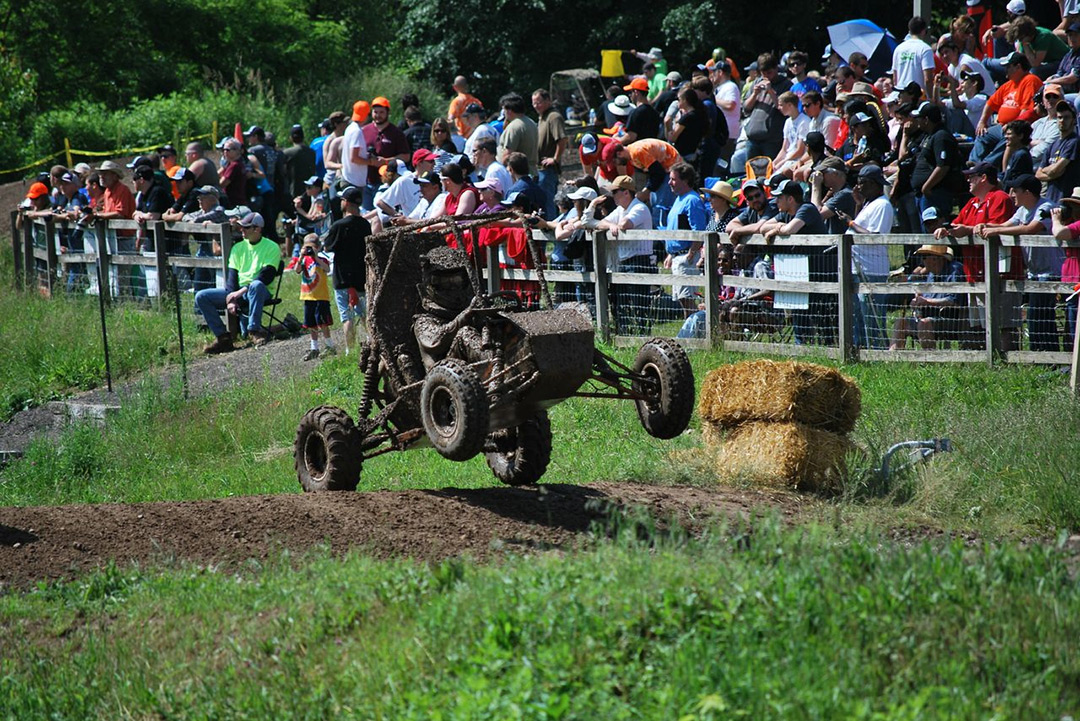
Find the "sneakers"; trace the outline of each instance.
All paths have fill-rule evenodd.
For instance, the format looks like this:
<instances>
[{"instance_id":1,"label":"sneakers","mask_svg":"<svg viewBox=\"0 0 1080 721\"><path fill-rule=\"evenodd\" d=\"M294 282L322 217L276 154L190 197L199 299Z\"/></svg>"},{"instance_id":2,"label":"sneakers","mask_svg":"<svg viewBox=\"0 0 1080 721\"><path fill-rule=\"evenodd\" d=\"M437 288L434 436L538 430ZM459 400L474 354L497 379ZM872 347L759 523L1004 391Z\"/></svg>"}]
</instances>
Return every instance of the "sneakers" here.
<instances>
[{"instance_id":1,"label":"sneakers","mask_svg":"<svg viewBox=\"0 0 1080 721\"><path fill-rule=\"evenodd\" d=\"M335 347L329 346L324 348L322 352L322 357L331 357L337 355L337 351Z\"/></svg>"},{"instance_id":2,"label":"sneakers","mask_svg":"<svg viewBox=\"0 0 1080 721\"><path fill-rule=\"evenodd\" d=\"M271 337L265 330L259 329L257 330L251 330L248 334L253 346L258 347L265 346L271 339Z\"/></svg>"},{"instance_id":3,"label":"sneakers","mask_svg":"<svg viewBox=\"0 0 1080 721\"><path fill-rule=\"evenodd\" d=\"M232 351L234 348L232 337L227 333L217 337L215 341L204 347L203 352L210 355L218 354Z\"/></svg>"},{"instance_id":4,"label":"sneakers","mask_svg":"<svg viewBox=\"0 0 1080 721\"><path fill-rule=\"evenodd\" d=\"M320 355L320 351L317 349L309 349L307 353L303 357L302 361L309 361L313 360L318 359Z\"/></svg>"}]
</instances>

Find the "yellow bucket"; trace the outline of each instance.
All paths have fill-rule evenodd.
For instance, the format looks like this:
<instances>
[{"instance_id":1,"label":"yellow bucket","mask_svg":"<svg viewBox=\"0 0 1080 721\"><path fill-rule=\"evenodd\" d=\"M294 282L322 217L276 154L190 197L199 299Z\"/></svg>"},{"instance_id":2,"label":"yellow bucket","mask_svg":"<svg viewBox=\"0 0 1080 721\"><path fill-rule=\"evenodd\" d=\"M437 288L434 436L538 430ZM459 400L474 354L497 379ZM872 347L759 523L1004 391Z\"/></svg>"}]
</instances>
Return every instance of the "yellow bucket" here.
<instances>
[{"instance_id":1,"label":"yellow bucket","mask_svg":"<svg viewBox=\"0 0 1080 721\"><path fill-rule=\"evenodd\" d=\"M602 59L600 76L605 77L619 77L625 75L625 72L622 61L622 50L601 50Z\"/></svg>"}]
</instances>

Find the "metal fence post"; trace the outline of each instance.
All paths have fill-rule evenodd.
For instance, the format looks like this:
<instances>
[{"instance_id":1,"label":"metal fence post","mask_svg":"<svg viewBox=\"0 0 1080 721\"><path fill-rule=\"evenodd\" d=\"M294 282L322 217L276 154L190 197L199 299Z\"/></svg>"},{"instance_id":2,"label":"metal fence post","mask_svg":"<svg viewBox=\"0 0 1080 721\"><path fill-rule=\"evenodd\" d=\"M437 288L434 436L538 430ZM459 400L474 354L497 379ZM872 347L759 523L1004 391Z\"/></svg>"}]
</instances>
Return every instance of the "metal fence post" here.
<instances>
[{"instance_id":1,"label":"metal fence post","mask_svg":"<svg viewBox=\"0 0 1080 721\"><path fill-rule=\"evenodd\" d=\"M838 336L839 356L842 362L847 363L856 361L858 357L853 340L853 312L859 312L853 290L854 280L852 274L852 248L854 241L852 236L844 234L839 237L837 246L838 282L837 300L838 318ZM864 320L864 334L868 335L868 331Z\"/></svg>"},{"instance_id":2,"label":"metal fence post","mask_svg":"<svg viewBox=\"0 0 1080 721\"><path fill-rule=\"evenodd\" d=\"M599 231L594 233L592 246L593 250L595 288L596 318L597 325L603 342L607 343L611 340L610 317L608 298L608 287L609 277L607 271L607 237L605 232Z\"/></svg>"},{"instance_id":3,"label":"metal fence post","mask_svg":"<svg viewBox=\"0 0 1080 721\"><path fill-rule=\"evenodd\" d=\"M998 316L998 306L1000 298L1000 276L998 268L998 259L1000 244L998 236L992 236L985 241L984 248L984 277L985 331L987 363L993 365L1001 348L1000 327L1000 320Z\"/></svg>"},{"instance_id":4,"label":"metal fence post","mask_svg":"<svg viewBox=\"0 0 1080 721\"><path fill-rule=\"evenodd\" d=\"M704 289L705 297L706 329L706 339L710 347L715 348L723 342L720 332L720 317L719 286L721 281L718 272L719 235L714 232L706 233L703 246L705 281Z\"/></svg>"}]
</instances>

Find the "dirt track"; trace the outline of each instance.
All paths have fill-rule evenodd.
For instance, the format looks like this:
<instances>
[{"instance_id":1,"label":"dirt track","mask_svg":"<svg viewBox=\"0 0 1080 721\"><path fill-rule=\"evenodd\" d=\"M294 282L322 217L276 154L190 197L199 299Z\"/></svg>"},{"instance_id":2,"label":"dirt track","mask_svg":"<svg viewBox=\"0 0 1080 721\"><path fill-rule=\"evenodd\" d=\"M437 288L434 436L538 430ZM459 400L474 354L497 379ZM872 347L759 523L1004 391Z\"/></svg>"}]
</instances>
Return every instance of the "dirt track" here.
<instances>
[{"instance_id":1,"label":"dirt track","mask_svg":"<svg viewBox=\"0 0 1080 721\"><path fill-rule=\"evenodd\" d=\"M401 557L434 560L463 554L482 559L501 554L573 549L585 541L593 522L603 520L610 508L642 507L658 518L674 517L691 527L709 517L739 518L771 508L792 520L806 501L793 495L604 483L586 486L551 485L533 488L446 489L435 491L303 494L249 497L177 503L114 504L47 507L0 508L0 587L22 588L39 580L71 578L114 559L119 565L152 563L182 559L201 564L235 565L249 558L264 558L285 549L302 552L323 543L339 554L353 548L380 558Z\"/></svg>"}]
</instances>

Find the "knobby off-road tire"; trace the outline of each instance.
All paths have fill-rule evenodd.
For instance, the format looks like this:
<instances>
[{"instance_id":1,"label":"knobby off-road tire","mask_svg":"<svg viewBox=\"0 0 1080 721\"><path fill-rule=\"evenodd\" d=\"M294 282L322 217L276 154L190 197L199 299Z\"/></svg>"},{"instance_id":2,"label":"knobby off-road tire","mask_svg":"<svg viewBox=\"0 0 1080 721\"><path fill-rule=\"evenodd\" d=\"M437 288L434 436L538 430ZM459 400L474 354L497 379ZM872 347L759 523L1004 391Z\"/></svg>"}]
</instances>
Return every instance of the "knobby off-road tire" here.
<instances>
[{"instance_id":1,"label":"knobby off-road tire","mask_svg":"<svg viewBox=\"0 0 1080 721\"><path fill-rule=\"evenodd\" d=\"M499 451L485 453L487 463L497 479L506 484L516 486L535 484L543 476L550 461L552 446L552 435L550 423L546 411L541 411L516 428L502 431L495 441Z\"/></svg>"},{"instance_id":2,"label":"knobby off-road tire","mask_svg":"<svg viewBox=\"0 0 1080 721\"><path fill-rule=\"evenodd\" d=\"M653 338L642 345L635 359L634 371L654 381L652 385L636 380L633 384L635 391L647 394L648 399L636 401L639 418L644 429L652 436L661 439L675 438L687 428L693 411L694 399L694 381L692 369L686 352L677 342L663 338Z\"/></svg>"},{"instance_id":3,"label":"knobby off-road tire","mask_svg":"<svg viewBox=\"0 0 1080 721\"><path fill-rule=\"evenodd\" d=\"M300 422L294 444L294 460L299 481L305 491L351 491L357 488L362 466L361 435L348 413L334 406L319 406L307 412Z\"/></svg>"},{"instance_id":4,"label":"knobby off-road tire","mask_svg":"<svg viewBox=\"0 0 1080 721\"><path fill-rule=\"evenodd\" d=\"M486 392L478 376L461 361L456 359L444 359L431 369L425 378L420 400L422 421L429 440L440 455L453 461L465 461L477 455L482 449L488 432L489 410Z\"/></svg>"}]
</instances>

